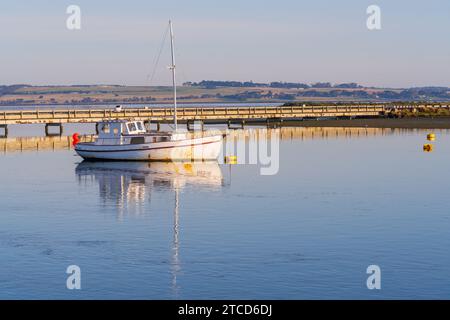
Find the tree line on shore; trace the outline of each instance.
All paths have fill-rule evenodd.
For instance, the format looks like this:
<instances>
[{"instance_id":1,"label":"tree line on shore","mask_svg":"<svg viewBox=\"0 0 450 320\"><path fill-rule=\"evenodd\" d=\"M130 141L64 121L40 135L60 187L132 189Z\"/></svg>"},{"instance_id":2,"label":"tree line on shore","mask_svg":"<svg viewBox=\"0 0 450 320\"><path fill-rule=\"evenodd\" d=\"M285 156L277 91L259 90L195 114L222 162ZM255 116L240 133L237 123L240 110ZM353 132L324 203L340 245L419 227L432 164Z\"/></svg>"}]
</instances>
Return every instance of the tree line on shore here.
<instances>
[{"instance_id":1,"label":"tree line on shore","mask_svg":"<svg viewBox=\"0 0 450 320\"><path fill-rule=\"evenodd\" d=\"M184 86L201 87L209 89L212 89L220 87L229 87L244 88L249 87L272 88L297 89L320 88L345 88L349 89L364 88L356 83L349 83L335 84L333 85L329 82L319 82L311 84L288 82L278 82L262 83L258 83L251 81L242 82L238 81L223 81L203 80L199 82L187 82L183 83Z\"/></svg>"},{"instance_id":2,"label":"tree line on shore","mask_svg":"<svg viewBox=\"0 0 450 320\"><path fill-rule=\"evenodd\" d=\"M273 92L269 90L266 92L251 90L238 93L225 95L217 94L215 96L223 99L243 101L250 99L281 100L295 101L296 100L303 100L306 98L346 98L346 100L355 99L353 100L392 101L403 101L450 100L450 92L448 88L437 88L432 87L428 88L414 88L401 90L397 91L391 90L372 91L363 89L353 90L332 89L327 91L321 90L309 89L291 93L287 92Z\"/></svg>"}]
</instances>

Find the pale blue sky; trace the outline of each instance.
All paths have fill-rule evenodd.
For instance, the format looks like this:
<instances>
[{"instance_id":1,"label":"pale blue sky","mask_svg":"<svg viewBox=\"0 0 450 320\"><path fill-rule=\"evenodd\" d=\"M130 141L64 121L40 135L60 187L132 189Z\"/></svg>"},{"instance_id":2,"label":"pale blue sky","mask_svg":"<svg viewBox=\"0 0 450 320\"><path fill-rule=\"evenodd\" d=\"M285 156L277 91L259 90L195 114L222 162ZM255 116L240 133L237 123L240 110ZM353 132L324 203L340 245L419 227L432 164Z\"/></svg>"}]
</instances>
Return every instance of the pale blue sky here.
<instances>
[{"instance_id":1,"label":"pale blue sky","mask_svg":"<svg viewBox=\"0 0 450 320\"><path fill-rule=\"evenodd\" d=\"M0 84L24 83L35 84L80 84L103 83L137 85L149 84L148 78L169 17L174 20L179 76L179 82L207 79L219 80L288 81L309 83L318 81L343 82L357 82L365 85L399 87L434 85L450 86L450 43L448 39L450 28L450 0L411 1L401 0L344 0L338 1L316 0L312 1L292 0L229 0L225 1L205 0L174 1L136 0L121 1L53 0L0 0ZM82 12L82 28L79 32L66 30L66 7L71 4L80 5ZM380 5L382 12L382 31L369 31L366 27L366 8L371 4ZM165 68L169 63L169 52L165 50L153 84L169 84L169 73Z\"/></svg>"}]
</instances>

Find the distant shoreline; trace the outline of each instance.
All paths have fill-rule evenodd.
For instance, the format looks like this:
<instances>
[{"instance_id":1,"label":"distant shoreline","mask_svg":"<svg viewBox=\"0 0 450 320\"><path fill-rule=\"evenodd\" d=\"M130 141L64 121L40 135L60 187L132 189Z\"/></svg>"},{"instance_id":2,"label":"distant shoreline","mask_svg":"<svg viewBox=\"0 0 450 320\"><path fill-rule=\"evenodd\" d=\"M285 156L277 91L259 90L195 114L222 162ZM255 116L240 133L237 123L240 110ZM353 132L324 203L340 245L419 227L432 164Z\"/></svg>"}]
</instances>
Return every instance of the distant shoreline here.
<instances>
[{"instance_id":1,"label":"distant shoreline","mask_svg":"<svg viewBox=\"0 0 450 320\"><path fill-rule=\"evenodd\" d=\"M363 103L414 101L422 101L426 103L441 101L450 101L450 88L444 87L398 88L382 88L364 87L354 83L339 84L323 83L310 84L278 82L267 84L249 82L209 81L205 81L198 83L188 83L182 86L177 86L179 102L192 103L255 103L259 102L270 103L305 103L356 102ZM132 86L98 85L50 86L31 86L22 84L8 86L0 85L0 105L16 106L21 105L63 105L134 104L143 103L147 104L154 103L160 104L172 102L173 94L172 88L167 86Z\"/></svg>"}]
</instances>

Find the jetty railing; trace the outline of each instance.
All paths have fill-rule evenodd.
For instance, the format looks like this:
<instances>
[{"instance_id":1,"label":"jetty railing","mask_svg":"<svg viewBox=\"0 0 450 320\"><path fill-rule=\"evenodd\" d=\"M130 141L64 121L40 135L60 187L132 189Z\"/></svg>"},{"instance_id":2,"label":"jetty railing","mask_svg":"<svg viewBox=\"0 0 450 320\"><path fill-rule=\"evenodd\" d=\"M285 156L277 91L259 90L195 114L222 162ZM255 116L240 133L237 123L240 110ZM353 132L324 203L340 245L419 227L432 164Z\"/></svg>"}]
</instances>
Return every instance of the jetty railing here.
<instances>
[{"instance_id":1,"label":"jetty railing","mask_svg":"<svg viewBox=\"0 0 450 320\"><path fill-rule=\"evenodd\" d=\"M284 119L288 118L297 119L312 117L374 116L379 115L387 110L385 105L350 105L346 106L338 105L332 105L328 106L294 106L242 107L183 107L177 109L178 119L181 121L204 120L221 121L225 122L229 120L241 119L255 120L280 118ZM59 110L55 109L43 110L14 110L0 111L0 124L67 123L91 123L109 119L126 120L130 119L139 120L148 120L158 122L167 122L172 120L173 116L173 109L170 107L163 108L159 107L153 107L149 108L123 108L122 110L110 109L63 109Z\"/></svg>"}]
</instances>

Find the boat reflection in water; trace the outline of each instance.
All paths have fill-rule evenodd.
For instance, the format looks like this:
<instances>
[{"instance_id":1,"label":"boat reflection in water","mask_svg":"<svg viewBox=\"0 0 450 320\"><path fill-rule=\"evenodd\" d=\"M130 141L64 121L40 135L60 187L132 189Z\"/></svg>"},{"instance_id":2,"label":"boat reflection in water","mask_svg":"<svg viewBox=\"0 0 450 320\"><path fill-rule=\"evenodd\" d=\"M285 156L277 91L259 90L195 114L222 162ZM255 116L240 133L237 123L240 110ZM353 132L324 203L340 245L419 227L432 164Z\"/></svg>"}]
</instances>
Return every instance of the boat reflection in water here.
<instances>
[{"instance_id":1,"label":"boat reflection in water","mask_svg":"<svg viewBox=\"0 0 450 320\"><path fill-rule=\"evenodd\" d=\"M223 184L223 177L221 169L216 161L212 162L125 162L121 161L117 162L105 161L106 162L90 161L83 161L76 168L76 173L81 183L85 184L98 183L100 195L105 204L115 204L120 218L123 214L143 213L145 201L150 201L152 192L161 191L179 190L189 185L193 186L197 189L205 188L208 190L215 188L220 188Z\"/></svg>"},{"instance_id":2,"label":"boat reflection in water","mask_svg":"<svg viewBox=\"0 0 450 320\"><path fill-rule=\"evenodd\" d=\"M151 191L168 191L174 193L173 212L173 235L171 271L172 275L172 286L174 297L178 296L179 288L177 284L177 277L181 270L181 265L179 255L179 191L190 184L197 189L219 189L224 185L222 171L217 162L112 162L84 161L75 168L81 184L99 183L100 195L106 204L113 201L119 212L119 218L123 217L124 213L131 213L134 209L138 209L138 213L142 213L146 200L150 200Z\"/></svg>"}]
</instances>

